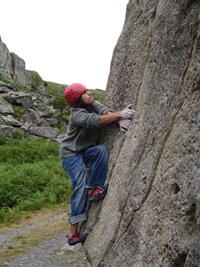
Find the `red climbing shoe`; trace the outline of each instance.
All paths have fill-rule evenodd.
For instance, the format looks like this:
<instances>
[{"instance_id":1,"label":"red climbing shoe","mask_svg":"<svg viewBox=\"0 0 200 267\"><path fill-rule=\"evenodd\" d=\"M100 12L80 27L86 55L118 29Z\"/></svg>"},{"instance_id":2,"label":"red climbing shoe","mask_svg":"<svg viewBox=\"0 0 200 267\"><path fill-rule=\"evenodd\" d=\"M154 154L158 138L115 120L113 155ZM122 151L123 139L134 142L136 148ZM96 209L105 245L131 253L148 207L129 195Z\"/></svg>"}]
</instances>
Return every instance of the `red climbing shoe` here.
<instances>
[{"instance_id":1,"label":"red climbing shoe","mask_svg":"<svg viewBox=\"0 0 200 267\"><path fill-rule=\"evenodd\" d=\"M99 201L105 198L108 188L108 185L105 185L103 188L95 187L93 189L88 195L88 201L90 202L94 202Z\"/></svg>"},{"instance_id":2,"label":"red climbing shoe","mask_svg":"<svg viewBox=\"0 0 200 267\"><path fill-rule=\"evenodd\" d=\"M78 232L74 232L70 238L68 235L68 244L71 246L75 245L79 243L83 244L85 241L88 235L89 234L81 234Z\"/></svg>"}]
</instances>

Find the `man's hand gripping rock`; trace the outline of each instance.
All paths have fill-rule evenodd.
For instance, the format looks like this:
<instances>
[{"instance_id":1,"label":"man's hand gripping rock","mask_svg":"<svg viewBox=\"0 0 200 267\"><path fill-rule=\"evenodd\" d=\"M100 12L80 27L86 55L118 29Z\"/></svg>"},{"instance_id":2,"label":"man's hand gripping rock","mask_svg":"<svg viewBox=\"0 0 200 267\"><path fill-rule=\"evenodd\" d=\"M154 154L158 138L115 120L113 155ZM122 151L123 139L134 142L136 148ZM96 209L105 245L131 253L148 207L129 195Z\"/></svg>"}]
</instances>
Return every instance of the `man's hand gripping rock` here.
<instances>
[{"instance_id":1,"label":"man's hand gripping rock","mask_svg":"<svg viewBox=\"0 0 200 267\"><path fill-rule=\"evenodd\" d=\"M118 121L119 127L120 125L120 129L122 132L126 132L128 129L131 123L132 118L135 112L135 110L131 109L132 105L133 104L129 104L126 108L121 111L120 112L121 119Z\"/></svg>"}]
</instances>

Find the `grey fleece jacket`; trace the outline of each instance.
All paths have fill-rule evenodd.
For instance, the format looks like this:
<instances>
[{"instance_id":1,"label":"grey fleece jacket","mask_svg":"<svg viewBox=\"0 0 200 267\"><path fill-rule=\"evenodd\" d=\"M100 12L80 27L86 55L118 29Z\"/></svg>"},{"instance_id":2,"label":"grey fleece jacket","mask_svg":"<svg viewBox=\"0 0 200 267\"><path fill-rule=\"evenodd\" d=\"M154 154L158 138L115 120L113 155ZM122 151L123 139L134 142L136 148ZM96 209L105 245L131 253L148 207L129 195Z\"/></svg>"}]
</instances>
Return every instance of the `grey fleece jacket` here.
<instances>
[{"instance_id":1,"label":"grey fleece jacket","mask_svg":"<svg viewBox=\"0 0 200 267\"><path fill-rule=\"evenodd\" d=\"M83 108L76 108L70 107L70 117L67 132L65 136L62 140L60 144L60 154L62 160L70 156L73 156L80 152L85 150L90 147L96 144L99 140L102 126L100 123L100 115L106 115L109 109L105 106L96 100L91 106L89 111Z\"/></svg>"}]
</instances>

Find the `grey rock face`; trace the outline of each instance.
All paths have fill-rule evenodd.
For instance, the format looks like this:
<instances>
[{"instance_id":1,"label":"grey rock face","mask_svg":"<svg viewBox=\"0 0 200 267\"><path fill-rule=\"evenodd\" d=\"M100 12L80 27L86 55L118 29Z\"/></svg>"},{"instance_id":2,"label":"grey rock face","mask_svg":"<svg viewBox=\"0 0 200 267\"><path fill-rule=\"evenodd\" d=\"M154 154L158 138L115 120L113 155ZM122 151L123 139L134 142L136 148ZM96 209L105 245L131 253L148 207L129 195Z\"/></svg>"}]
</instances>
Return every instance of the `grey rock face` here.
<instances>
[{"instance_id":1,"label":"grey rock face","mask_svg":"<svg viewBox=\"0 0 200 267\"><path fill-rule=\"evenodd\" d=\"M200 63L200 27L199 22L200 2L186 0L176 1L156 0L140 1L130 0L128 4L124 26L114 50L107 87L107 94L106 101L107 105L117 110L132 102L136 112L131 126L127 134L120 133L118 127L110 127L105 134L105 141L110 147L110 163L108 173L108 178L110 182L108 193L101 207L92 205L88 213L88 219L86 227L90 233L84 245L87 255L92 267L100 266L141 267L173 267L177 266L192 267L200 266L200 157Z\"/></svg>"},{"instance_id":2,"label":"grey rock face","mask_svg":"<svg viewBox=\"0 0 200 267\"><path fill-rule=\"evenodd\" d=\"M44 96L48 95L47 89L44 82L41 79L41 84L35 85L35 82L33 76L34 71L26 70L25 61L17 55L15 53L11 53L7 47L2 41L0 36L0 75L5 78L13 82L24 86L30 89L33 89L37 91Z\"/></svg>"},{"instance_id":3,"label":"grey rock face","mask_svg":"<svg viewBox=\"0 0 200 267\"><path fill-rule=\"evenodd\" d=\"M11 53L12 62L13 70L13 75L16 81L20 82L21 84L25 84L26 80L25 82L25 61L16 55L17 54Z\"/></svg>"},{"instance_id":4,"label":"grey rock face","mask_svg":"<svg viewBox=\"0 0 200 267\"><path fill-rule=\"evenodd\" d=\"M6 45L2 42L1 37L0 38L0 74L3 74L4 77L9 78L10 78L13 73L12 68L12 59L8 49Z\"/></svg>"}]
</instances>

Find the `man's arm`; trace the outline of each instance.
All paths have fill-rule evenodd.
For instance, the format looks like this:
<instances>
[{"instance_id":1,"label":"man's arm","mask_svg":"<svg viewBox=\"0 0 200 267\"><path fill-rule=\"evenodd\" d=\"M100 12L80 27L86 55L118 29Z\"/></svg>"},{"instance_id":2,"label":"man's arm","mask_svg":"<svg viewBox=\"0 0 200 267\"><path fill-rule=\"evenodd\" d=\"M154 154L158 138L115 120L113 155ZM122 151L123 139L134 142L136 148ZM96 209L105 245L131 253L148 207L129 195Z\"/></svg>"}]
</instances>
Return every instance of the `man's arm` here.
<instances>
[{"instance_id":1,"label":"man's arm","mask_svg":"<svg viewBox=\"0 0 200 267\"><path fill-rule=\"evenodd\" d=\"M117 122L123 119L132 119L133 115L135 111L131 109L132 104L131 106L131 104L126 107L126 108L121 111L116 112L112 112L108 111L106 115L101 115L99 120L100 122L100 124L104 125L109 124L113 122Z\"/></svg>"},{"instance_id":2,"label":"man's arm","mask_svg":"<svg viewBox=\"0 0 200 267\"><path fill-rule=\"evenodd\" d=\"M99 119L100 119L100 124L105 125L115 122L119 121L121 119L121 115L120 112L113 112L115 113L111 112L109 112L105 115L101 115Z\"/></svg>"}]
</instances>

